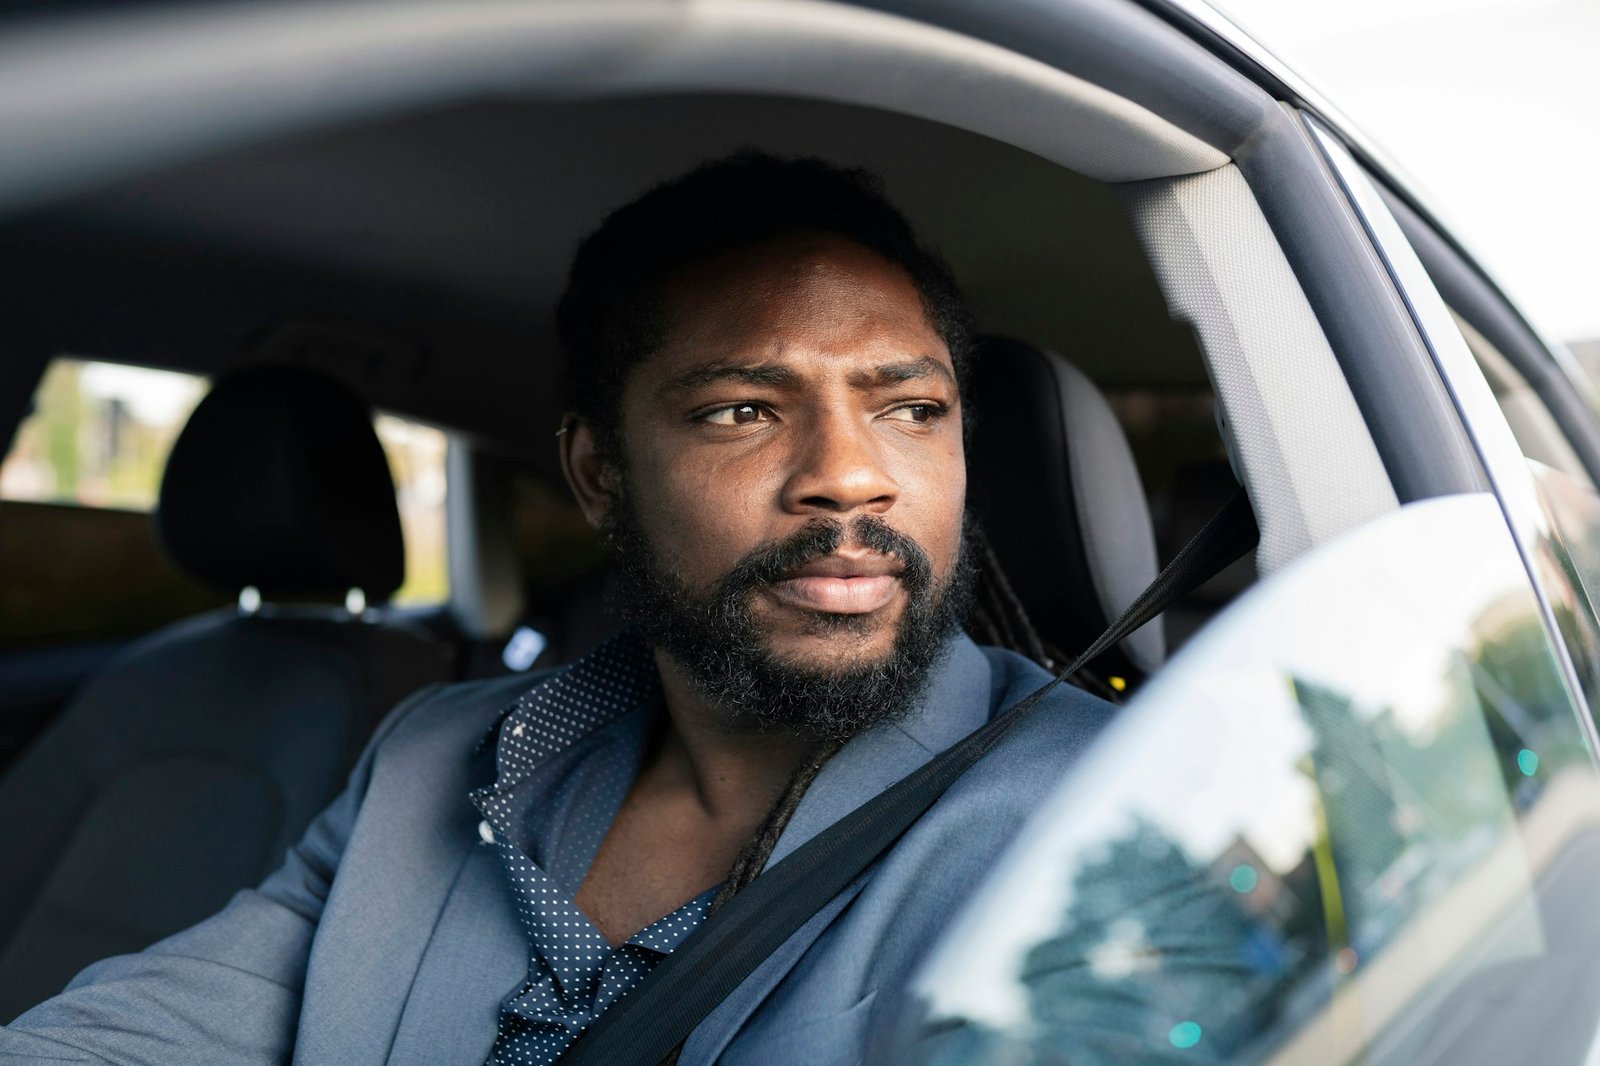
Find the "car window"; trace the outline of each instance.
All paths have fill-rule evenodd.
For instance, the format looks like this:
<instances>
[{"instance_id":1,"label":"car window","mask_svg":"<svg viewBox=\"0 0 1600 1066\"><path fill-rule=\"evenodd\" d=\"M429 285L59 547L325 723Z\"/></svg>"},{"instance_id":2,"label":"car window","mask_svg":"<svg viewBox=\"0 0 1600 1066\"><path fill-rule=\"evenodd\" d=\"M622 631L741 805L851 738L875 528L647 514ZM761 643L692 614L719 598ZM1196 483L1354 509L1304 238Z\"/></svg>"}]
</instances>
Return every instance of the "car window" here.
<instances>
[{"instance_id":1,"label":"car window","mask_svg":"<svg viewBox=\"0 0 1600 1066\"><path fill-rule=\"evenodd\" d=\"M1166 565L1227 504L1239 485L1220 432L1215 395L1206 388L1119 388L1107 391L1107 398L1127 436L1149 499L1160 561ZM1169 654L1173 653L1255 579L1254 557L1247 554L1210 580L1167 606L1161 618Z\"/></svg>"},{"instance_id":2,"label":"car window","mask_svg":"<svg viewBox=\"0 0 1600 1066\"><path fill-rule=\"evenodd\" d=\"M1558 631L1569 653L1591 711L1600 710L1600 496L1589 482L1531 459L1528 463L1547 531L1533 557L1549 599Z\"/></svg>"},{"instance_id":3,"label":"car window","mask_svg":"<svg viewBox=\"0 0 1600 1066\"><path fill-rule=\"evenodd\" d=\"M1521 559L1494 497L1480 493L1418 502L1325 546L1258 586L1205 631L1129 706L1044 807L924 969L887 1062L934 1064L1270 1063L1468 1066L1512 1061L1570 1065L1593 1061L1593 1018L1600 1003L1600 928L1590 891L1600 868L1600 783L1581 715L1561 671Z\"/></svg>"},{"instance_id":4,"label":"car window","mask_svg":"<svg viewBox=\"0 0 1600 1066\"><path fill-rule=\"evenodd\" d=\"M155 508L164 461L183 425L206 391L207 381L198 375L61 357L48 366L35 392L29 416L22 422L0 469L0 499L144 511Z\"/></svg>"},{"instance_id":5,"label":"car window","mask_svg":"<svg viewBox=\"0 0 1600 1066\"><path fill-rule=\"evenodd\" d=\"M8 565L5 597L0 597L0 647L134 635L225 602L229 597L189 579L165 558L148 517L156 507L166 457L187 419L209 387L203 376L64 356L51 361L36 388L30 412L19 426L0 470L0 550ZM435 427L381 413L374 422L393 471L406 544L406 582L393 599L401 606L443 602L447 595L444 527L445 434Z\"/></svg>"},{"instance_id":6,"label":"car window","mask_svg":"<svg viewBox=\"0 0 1600 1066\"><path fill-rule=\"evenodd\" d=\"M1485 379L1531 473L1535 497L1544 517L1546 533L1532 545L1531 559L1550 604L1559 635L1570 656L1590 708L1600 708L1600 570L1600 491L1560 424L1533 386L1488 339L1457 313L1456 324Z\"/></svg>"},{"instance_id":7,"label":"car window","mask_svg":"<svg viewBox=\"0 0 1600 1066\"><path fill-rule=\"evenodd\" d=\"M1593 489L1593 480L1577 453L1563 432L1558 421L1532 385L1494 345L1460 315L1455 314L1455 322L1489 385L1523 455Z\"/></svg>"},{"instance_id":8,"label":"car window","mask_svg":"<svg viewBox=\"0 0 1600 1066\"><path fill-rule=\"evenodd\" d=\"M448 578L445 504L447 435L437 427L384 412L375 418L374 427L390 463L405 543L405 581L390 600L401 607L443 603L448 597Z\"/></svg>"}]
</instances>

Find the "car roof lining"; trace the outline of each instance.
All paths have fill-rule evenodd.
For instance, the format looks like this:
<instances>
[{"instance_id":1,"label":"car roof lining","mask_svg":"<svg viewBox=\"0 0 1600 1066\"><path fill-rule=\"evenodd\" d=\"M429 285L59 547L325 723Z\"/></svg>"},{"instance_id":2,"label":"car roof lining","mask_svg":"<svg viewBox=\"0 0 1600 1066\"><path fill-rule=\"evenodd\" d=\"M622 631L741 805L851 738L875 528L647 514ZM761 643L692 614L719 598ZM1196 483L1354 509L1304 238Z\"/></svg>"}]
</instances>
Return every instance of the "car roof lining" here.
<instances>
[{"instance_id":1,"label":"car roof lining","mask_svg":"<svg viewBox=\"0 0 1600 1066\"><path fill-rule=\"evenodd\" d=\"M920 233L951 260L982 328L1060 350L1103 386L1204 386L1204 373L1191 332L1173 321L1112 186L1089 179L1001 141L876 108L746 94L696 94L552 102L492 99L397 115L241 148L80 198L0 232L0 257L27 263L17 274L30 316L0 329L37 331L24 345L213 373L250 356L307 359L348 378L381 406L475 433L509 449L543 459L560 412L550 315L574 246L610 208L699 161L750 145L786 154L810 153L875 170Z\"/></svg>"},{"instance_id":2,"label":"car roof lining","mask_svg":"<svg viewBox=\"0 0 1600 1066\"><path fill-rule=\"evenodd\" d=\"M436 106L487 95L567 98L684 92L757 92L879 107L998 137L1101 181L1172 176L1215 168L1227 160L1224 154L1138 104L1047 64L965 35L880 12L811 0L551 0L534 5L464 0L401 2L233 5L208 10L166 9L15 34L0 46L0 142L13 148L0 180L0 205L20 203L46 189L83 188L247 140L399 109Z\"/></svg>"},{"instance_id":3,"label":"car roof lining","mask_svg":"<svg viewBox=\"0 0 1600 1066\"><path fill-rule=\"evenodd\" d=\"M1225 164L1227 155L1141 105L1018 52L894 14L809 0L626 0L532 4L396 2L150 10L13 35L0 49L0 143L17 147L0 177L0 206L22 220L0 235L0 256L28 263L31 321L9 328L15 346L40 354L65 350L213 373L266 346L277 357L297 350L354 380L376 404L477 433L513 450L543 457L542 432L558 414L548 316L575 242L610 208L693 164L741 146L834 158L878 170L919 229L953 261L985 328L1062 350L1103 385L1204 385L1192 337L1171 320L1108 181L1199 172ZM60 292L69 277L78 292L115 292L110 302ZM405 353L372 374L372 352Z\"/></svg>"}]
</instances>

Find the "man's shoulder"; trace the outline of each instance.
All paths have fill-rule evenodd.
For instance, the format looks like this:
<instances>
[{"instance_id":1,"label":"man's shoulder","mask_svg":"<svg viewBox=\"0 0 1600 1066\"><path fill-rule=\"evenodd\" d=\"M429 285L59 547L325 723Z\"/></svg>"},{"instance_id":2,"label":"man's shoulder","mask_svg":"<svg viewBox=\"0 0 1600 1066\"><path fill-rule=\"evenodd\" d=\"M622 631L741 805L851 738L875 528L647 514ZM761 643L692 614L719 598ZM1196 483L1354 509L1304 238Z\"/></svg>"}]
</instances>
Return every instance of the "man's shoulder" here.
<instances>
[{"instance_id":1,"label":"man's shoulder","mask_svg":"<svg viewBox=\"0 0 1600 1066\"><path fill-rule=\"evenodd\" d=\"M1006 736L991 754L999 756L998 762L1073 759L1095 738L1119 708L1108 701L1064 681L1050 689L1031 712L1008 731ZM989 662L991 675L991 717L1005 713L1052 681L1052 675L1027 657L1005 649L980 645L979 649Z\"/></svg>"}]
</instances>

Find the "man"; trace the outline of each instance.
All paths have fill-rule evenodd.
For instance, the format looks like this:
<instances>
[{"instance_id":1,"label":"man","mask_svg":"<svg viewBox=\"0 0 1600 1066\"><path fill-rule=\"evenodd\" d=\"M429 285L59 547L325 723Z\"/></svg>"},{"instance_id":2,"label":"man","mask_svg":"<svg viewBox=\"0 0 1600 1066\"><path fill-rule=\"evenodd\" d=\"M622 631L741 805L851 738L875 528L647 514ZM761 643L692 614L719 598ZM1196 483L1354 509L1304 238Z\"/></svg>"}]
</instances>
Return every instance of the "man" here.
<instances>
[{"instance_id":1,"label":"man","mask_svg":"<svg viewBox=\"0 0 1600 1066\"><path fill-rule=\"evenodd\" d=\"M413 1063L553 1063L580 1033L757 874L1047 680L1021 656L975 646L958 628L973 576L967 556L961 382L971 347L966 315L947 267L924 249L868 176L819 163L746 154L706 166L617 211L579 248L557 317L574 408L557 434L564 472L585 515L615 545L631 629L571 667L545 675L427 690L386 719L340 797L260 889L240 893L221 914L140 954L101 962L0 1036L6 1061ZM701 1024L682 1049L681 1063L855 1062L927 945L1108 709L1087 694L1063 687L947 793L879 863L828 904Z\"/></svg>"}]
</instances>

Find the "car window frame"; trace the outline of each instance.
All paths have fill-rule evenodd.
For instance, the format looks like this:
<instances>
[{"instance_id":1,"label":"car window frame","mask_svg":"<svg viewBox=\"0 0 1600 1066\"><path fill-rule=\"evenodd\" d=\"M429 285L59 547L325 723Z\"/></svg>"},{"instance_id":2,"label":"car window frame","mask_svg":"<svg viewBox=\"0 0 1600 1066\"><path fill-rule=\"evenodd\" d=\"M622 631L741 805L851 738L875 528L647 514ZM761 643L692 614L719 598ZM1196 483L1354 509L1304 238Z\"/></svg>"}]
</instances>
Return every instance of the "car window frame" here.
<instances>
[{"instance_id":1,"label":"car window frame","mask_svg":"<svg viewBox=\"0 0 1600 1066\"><path fill-rule=\"evenodd\" d=\"M1522 560L1540 608L1540 614L1573 703L1585 712L1578 715L1592 754L1600 760L1600 729L1596 723L1596 707L1588 700L1579 669L1558 618L1556 603L1588 603L1585 591L1572 583L1570 558L1541 501L1535 477L1498 402L1441 295L1368 172L1333 131L1307 115L1306 123L1371 243L1372 250L1402 300L1447 389L1461 422L1478 454Z\"/></svg>"},{"instance_id":2,"label":"car window frame","mask_svg":"<svg viewBox=\"0 0 1600 1066\"><path fill-rule=\"evenodd\" d=\"M1447 305L1490 343L1525 378L1595 482L1600 485L1600 393L1568 350L1545 337L1509 299L1485 269L1446 232L1375 173L1367 172Z\"/></svg>"}]
</instances>

